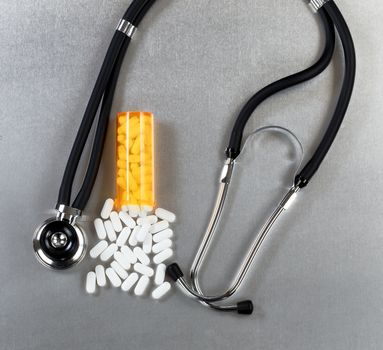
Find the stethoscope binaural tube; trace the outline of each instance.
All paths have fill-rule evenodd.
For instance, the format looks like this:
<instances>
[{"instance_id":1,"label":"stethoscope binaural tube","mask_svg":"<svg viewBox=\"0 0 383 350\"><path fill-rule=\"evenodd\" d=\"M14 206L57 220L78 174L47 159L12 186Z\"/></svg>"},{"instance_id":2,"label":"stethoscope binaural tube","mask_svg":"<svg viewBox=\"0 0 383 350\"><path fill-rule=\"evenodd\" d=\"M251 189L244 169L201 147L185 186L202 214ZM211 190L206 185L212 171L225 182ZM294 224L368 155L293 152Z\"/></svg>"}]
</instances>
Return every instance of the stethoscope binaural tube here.
<instances>
[{"instance_id":1,"label":"stethoscope binaural tube","mask_svg":"<svg viewBox=\"0 0 383 350\"><path fill-rule=\"evenodd\" d=\"M85 254L86 246L86 239L83 231L77 223L88 201L97 176L105 141L112 104L120 70L131 39L140 22L156 0L134 0L120 22L113 37L91 96L69 157L60 188L56 209L57 213L56 217L46 221L34 232L33 245L37 258L44 266L54 269L60 270L69 268L81 261ZM70 201L73 183L81 157L100 104L101 104L97 127L87 171L81 189L71 205Z\"/></svg>"},{"instance_id":2,"label":"stethoscope binaural tube","mask_svg":"<svg viewBox=\"0 0 383 350\"><path fill-rule=\"evenodd\" d=\"M320 165L331 146L342 122L350 101L355 77L355 51L351 34L343 17L333 0L316 0L309 2L319 13L325 25L327 43L323 55L316 65L302 72L279 81L270 85L253 96L240 113L232 133L229 145L226 152L227 158L225 167L230 167L232 173L236 159L241 151L242 135L247 122L257 106L271 95L284 89L314 77L322 72L330 62L333 54L334 46L334 38L333 25L335 25L343 46L345 61L345 75L342 89L334 115L321 142L309 163L304 168L296 177L294 186L290 189L269 218L257 236L251 248L245 258L234 282L226 292L215 296L208 296L203 293L199 285L198 272L211 241L224 205L226 194L230 180L221 182L217 203L212 215L209 225L192 266L191 273L191 287L187 282L179 265L175 263L168 266L167 271L168 276L175 281L181 291L205 306L221 311L236 311L241 314L251 314L253 310L253 305L251 301L247 300L231 305L225 305L217 304L233 295L239 287L252 263L254 258L266 236L276 221L284 211L288 209L301 188L305 187ZM213 227L209 227L213 221Z\"/></svg>"}]
</instances>

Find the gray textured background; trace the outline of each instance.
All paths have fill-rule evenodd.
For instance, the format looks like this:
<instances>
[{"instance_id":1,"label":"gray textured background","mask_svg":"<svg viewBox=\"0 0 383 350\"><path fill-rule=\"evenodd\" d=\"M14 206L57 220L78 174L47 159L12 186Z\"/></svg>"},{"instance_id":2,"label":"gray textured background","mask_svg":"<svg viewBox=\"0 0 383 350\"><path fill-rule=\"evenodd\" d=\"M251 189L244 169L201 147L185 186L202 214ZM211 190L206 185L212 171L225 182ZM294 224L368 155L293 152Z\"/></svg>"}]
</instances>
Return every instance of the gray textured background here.
<instances>
[{"instance_id":1,"label":"gray textured background","mask_svg":"<svg viewBox=\"0 0 383 350\"><path fill-rule=\"evenodd\" d=\"M84 276L94 263L87 260L74 270L64 274L47 271L36 262L30 245L33 231L54 205L65 163L86 103L117 21L128 5L128 0L85 0L71 1L49 0L0 0L0 220L1 224L0 265L0 350L111 349L292 349L357 349L366 350L381 349L383 341L383 239L382 230L383 140L383 90L382 1L338 0L339 4L353 32L358 56L358 67L354 98L336 143L312 183L300 196L290 213L283 218L264 245L249 279L240 294L255 301L255 314L249 318L211 312L176 292L162 303L132 297L115 290L106 290L94 298L84 293ZM215 195L216 183L225 145L235 116L248 97L266 84L313 62L321 51L320 25L302 1L161 0L152 10L143 23L136 42L131 46L121 77L113 111L140 109L154 111L156 118L158 201L163 206L176 211L179 219L177 225L177 255L184 268L190 265ZM302 141L308 157L317 143L334 107L341 77L341 55L338 47L335 63L316 80L276 96L261 106L249 125L248 132L262 125L277 124L290 128ZM252 168L256 172L247 181L251 194L236 195L231 217L213 251L203 278L207 290L214 292L230 280L240 253L236 250L247 246L252 233L273 202L270 190L266 190L271 174L273 159L284 159L282 151L270 157L258 152L259 161ZM113 194L113 131L112 127L99 178L87 211L89 215L96 215L104 198Z\"/></svg>"}]
</instances>

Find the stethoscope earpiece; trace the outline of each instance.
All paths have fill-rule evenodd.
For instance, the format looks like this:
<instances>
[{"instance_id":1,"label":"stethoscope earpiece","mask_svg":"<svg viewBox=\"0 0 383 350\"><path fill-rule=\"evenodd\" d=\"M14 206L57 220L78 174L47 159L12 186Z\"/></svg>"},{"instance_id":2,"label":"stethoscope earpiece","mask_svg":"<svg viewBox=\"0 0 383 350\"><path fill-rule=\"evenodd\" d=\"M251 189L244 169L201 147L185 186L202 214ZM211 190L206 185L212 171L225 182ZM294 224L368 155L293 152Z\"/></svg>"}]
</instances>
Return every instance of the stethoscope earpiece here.
<instances>
[{"instance_id":1,"label":"stethoscope earpiece","mask_svg":"<svg viewBox=\"0 0 383 350\"><path fill-rule=\"evenodd\" d=\"M75 265L81 261L85 255L86 250L85 237L84 233L80 227L75 222L80 213L72 208L60 206L56 217L47 220L36 230L33 239L33 246L37 259L46 267L57 270L65 270Z\"/></svg>"}]
</instances>

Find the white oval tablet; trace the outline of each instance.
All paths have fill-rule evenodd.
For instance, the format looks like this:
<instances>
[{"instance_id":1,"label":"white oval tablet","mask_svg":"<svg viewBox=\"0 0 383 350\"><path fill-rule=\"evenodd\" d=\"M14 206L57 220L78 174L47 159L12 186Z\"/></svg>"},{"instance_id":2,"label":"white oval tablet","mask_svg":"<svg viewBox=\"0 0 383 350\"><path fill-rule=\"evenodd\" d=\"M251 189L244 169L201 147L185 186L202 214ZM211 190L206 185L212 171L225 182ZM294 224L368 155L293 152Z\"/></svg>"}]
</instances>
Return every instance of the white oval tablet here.
<instances>
[{"instance_id":1,"label":"white oval tablet","mask_svg":"<svg viewBox=\"0 0 383 350\"><path fill-rule=\"evenodd\" d=\"M98 286L101 287L105 287L106 285L106 279L105 270L104 266L100 265L97 265L95 269L96 274L96 278Z\"/></svg>"},{"instance_id":2,"label":"white oval tablet","mask_svg":"<svg viewBox=\"0 0 383 350\"><path fill-rule=\"evenodd\" d=\"M173 256L173 250L169 248L159 253L153 257L153 261L155 264L159 264L165 261Z\"/></svg>"},{"instance_id":3,"label":"white oval tablet","mask_svg":"<svg viewBox=\"0 0 383 350\"><path fill-rule=\"evenodd\" d=\"M158 300L165 296L171 289L171 285L169 282L165 282L162 284L154 290L153 290L152 294L152 298L156 300Z\"/></svg>"},{"instance_id":4,"label":"white oval tablet","mask_svg":"<svg viewBox=\"0 0 383 350\"><path fill-rule=\"evenodd\" d=\"M137 233L136 236L136 240L139 242L144 242L145 239L148 234L151 227L150 225L145 223L140 229Z\"/></svg>"},{"instance_id":5,"label":"white oval tablet","mask_svg":"<svg viewBox=\"0 0 383 350\"><path fill-rule=\"evenodd\" d=\"M175 222L176 220L176 215L173 213L169 211L162 208L157 208L155 212L155 215L159 218L163 220L165 220L171 223Z\"/></svg>"},{"instance_id":6,"label":"white oval tablet","mask_svg":"<svg viewBox=\"0 0 383 350\"><path fill-rule=\"evenodd\" d=\"M153 211L153 207L148 205L142 205L141 208L141 210L147 212L147 213L151 213Z\"/></svg>"},{"instance_id":7,"label":"white oval tablet","mask_svg":"<svg viewBox=\"0 0 383 350\"><path fill-rule=\"evenodd\" d=\"M170 239L165 239L167 240L162 240L162 241L154 245L153 244L152 250L154 254L157 254L164 250L172 247L173 243Z\"/></svg>"},{"instance_id":8,"label":"white oval tablet","mask_svg":"<svg viewBox=\"0 0 383 350\"><path fill-rule=\"evenodd\" d=\"M139 280L135 288L134 292L136 296L142 296L145 292L148 286L150 281L148 277L144 275Z\"/></svg>"},{"instance_id":9,"label":"white oval tablet","mask_svg":"<svg viewBox=\"0 0 383 350\"><path fill-rule=\"evenodd\" d=\"M139 214L137 215L141 218L146 217L147 216L147 212L143 210L140 210Z\"/></svg>"},{"instance_id":10,"label":"white oval tablet","mask_svg":"<svg viewBox=\"0 0 383 350\"><path fill-rule=\"evenodd\" d=\"M108 247L108 242L104 240L99 242L90 250L89 254L90 256L90 257L94 259L96 258L105 251Z\"/></svg>"},{"instance_id":11,"label":"white oval tablet","mask_svg":"<svg viewBox=\"0 0 383 350\"><path fill-rule=\"evenodd\" d=\"M123 227L118 213L114 211L112 211L110 215L110 219L112 223L115 232L121 232Z\"/></svg>"},{"instance_id":12,"label":"white oval tablet","mask_svg":"<svg viewBox=\"0 0 383 350\"><path fill-rule=\"evenodd\" d=\"M100 257L100 259L104 262L108 261L114 254L118 249L117 245L114 243L113 243L105 250L104 250Z\"/></svg>"},{"instance_id":13,"label":"white oval tablet","mask_svg":"<svg viewBox=\"0 0 383 350\"><path fill-rule=\"evenodd\" d=\"M157 216L153 215L148 216L143 218L138 218L137 220L137 224L142 226L143 224L147 224L151 225L157 223L158 221L158 220Z\"/></svg>"},{"instance_id":14,"label":"white oval tablet","mask_svg":"<svg viewBox=\"0 0 383 350\"><path fill-rule=\"evenodd\" d=\"M137 258L136 256L131 249L127 246L122 246L121 249L121 251L126 257L131 264L135 264L137 262Z\"/></svg>"},{"instance_id":15,"label":"white oval tablet","mask_svg":"<svg viewBox=\"0 0 383 350\"><path fill-rule=\"evenodd\" d=\"M164 264L159 264L156 269L155 278L154 282L155 282L156 285L160 285L164 283L166 272L166 265Z\"/></svg>"},{"instance_id":16,"label":"white oval tablet","mask_svg":"<svg viewBox=\"0 0 383 350\"><path fill-rule=\"evenodd\" d=\"M133 247L137 245L138 243L136 237L136 236L140 230L140 226L136 226L132 231L131 235L130 235L128 243L129 243L129 245Z\"/></svg>"},{"instance_id":17,"label":"white oval tablet","mask_svg":"<svg viewBox=\"0 0 383 350\"><path fill-rule=\"evenodd\" d=\"M114 229L112 222L109 220L108 220L104 222L104 225L107 233L108 239L112 242L116 241L117 237L117 235Z\"/></svg>"},{"instance_id":18,"label":"white oval tablet","mask_svg":"<svg viewBox=\"0 0 383 350\"><path fill-rule=\"evenodd\" d=\"M112 211L114 206L114 202L112 198L111 200L110 198L106 200L101 211L101 215L100 213L101 218L105 220L109 218L110 214Z\"/></svg>"},{"instance_id":19,"label":"white oval tablet","mask_svg":"<svg viewBox=\"0 0 383 350\"><path fill-rule=\"evenodd\" d=\"M119 217L124 224L131 229L133 229L136 225L136 223L132 217L127 213L123 211L120 211L118 215L119 215Z\"/></svg>"},{"instance_id":20,"label":"white oval tablet","mask_svg":"<svg viewBox=\"0 0 383 350\"><path fill-rule=\"evenodd\" d=\"M128 207L129 215L133 218L139 217L138 216L140 211L140 207L137 205L129 205Z\"/></svg>"},{"instance_id":21,"label":"white oval tablet","mask_svg":"<svg viewBox=\"0 0 383 350\"><path fill-rule=\"evenodd\" d=\"M121 232L118 237L116 241L116 244L120 247L124 246L126 243L130 235L131 231L129 227L125 227Z\"/></svg>"},{"instance_id":22,"label":"white oval tablet","mask_svg":"<svg viewBox=\"0 0 383 350\"><path fill-rule=\"evenodd\" d=\"M172 229L167 229L153 235L153 241L156 243L158 243L163 240L170 238L172 238L174 233Z\"/></svg>"},{"instance_id":23,"label":"white oval tablet","mask_svg":"<svg viewBox=\"0 0 383 350\"><path fill-rule=\"evenodd\" d=\"M150 263L150 259L145 253L142 249L141 247L135 247L133 250L134 255L135 255L140 262L145 265L149 265Z\"/></svg>"},{"instance_id":24,"label":"white oval tablet","mask_svg":"<svg viewBox=\"0 0 383 350\"><path fill-rule=\"evenodd\" d=\"M113 269L122 280L124 280L128 277L128 273L127 272L117 261L113 261L111 264L111 266Z\"/></svg>"},{"instance_id":25,"label":"white oval tablet","mask_svg":"<svg viewBox=\"0 0 383 350\"><path fill-rule=\"evenodd\" d=\"M152 225L150 229L150 233L154 234L162 231L168 228L169 228L169 222L164 220L159 222L158 222Z\"/></svg>"},{"instance_id":26,"label":"white oval tablet","mask_svg":"<svg viewBox=\"0 0 383 350\"><path fill-rule=\"evenodd\" d=\"M142 250L143 248L144 253L149 254L151 253L152 249L152 235L149 233L148 233L143 243Z\"/></svg>"},{"instance_id":27,"label":"white oval tablet","mask_svg":"<svg viewBox=\"0 0 383 350\"><path fill-rule=\"evenodd\" d=\"M129 292L134 285L138 280L139 279L139 275L136 273L134 272L130 274L126 280L122 283L121 288L123 291L128 292Z\"/></svg>"},{"instance_id":28,"label":"white oval tablet","mask_svg":"<svg viewBox=\"0 0 383 350\"><path fill-rule=\"evenodd\" d=\"M115 269L109 268L107 268L106 271L106 275L110 281L112 285L112 286L117 288L121 286L121 282L122 283L120 278L114 270Z\"/></svg>"},{"instance_id":29,"label":"white oval tablet","mask_svg":"<svg viewBox=\"0 0 383 350\"><path fill-rule=\"evenodd\" d=\"M125 270L129 270L131 266L131 264L130 260L127 255L119 251L118 251L114 253L114 258Z\"/></svg>"},{"instance_id":30,"label":"white oval tablet","mask_svg":"<svg viewBox=\"0 0 383 350\"><path fill-rule=\"evenodd\" d=\"M99 218L98 218L94 220L94 225L97 235L100 240L105 240L107 236L106 229L105 229L103 221Z\"/></svg>"},{"instance_id":31,"label":"white oval tablet","mask_svg":"<svg viewBox=\"0 0 383 350\"><path fill-rule=\"evenodd\" d=\"M96 290L96 276L95 272L88 272L86 280L86 292L89 294L95 294Z\"/></svg>"},{"instance_id":32,"label":"white oval tablet","mask_svg":"<svg viewBox=\"0 0 383 350\"><path fill-rule=\"evenodd\" d=\"M151 277L154 275L154 270L148 266L144 265L140 263L136 263L134 266L134 270L139 273L146 276Z\"/></svg>"}]
</instances>

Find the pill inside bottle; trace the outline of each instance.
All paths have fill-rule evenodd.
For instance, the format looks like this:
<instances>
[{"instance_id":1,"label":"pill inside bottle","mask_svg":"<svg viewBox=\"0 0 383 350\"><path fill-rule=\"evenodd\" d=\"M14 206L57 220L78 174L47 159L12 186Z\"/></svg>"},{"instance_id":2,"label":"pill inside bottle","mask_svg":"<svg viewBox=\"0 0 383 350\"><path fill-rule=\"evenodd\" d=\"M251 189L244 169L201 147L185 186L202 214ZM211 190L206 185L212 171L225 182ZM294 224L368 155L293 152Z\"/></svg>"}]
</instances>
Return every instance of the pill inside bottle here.
<instances>
[{"instance_id":1,"label":"pill inside bottle","mask_svg":"<svg viewBox=\"0 0 383 350\"><path fill-rule=\"evenodd\" d=\"M154 114L146 112L126 112L118 114L117 118L116 157L117 162L116 171L116 192L115 209L119 210L124 206L134 205L147 206L155 206L154 177L153 115Z\"/></svg>"}]
</instances>

